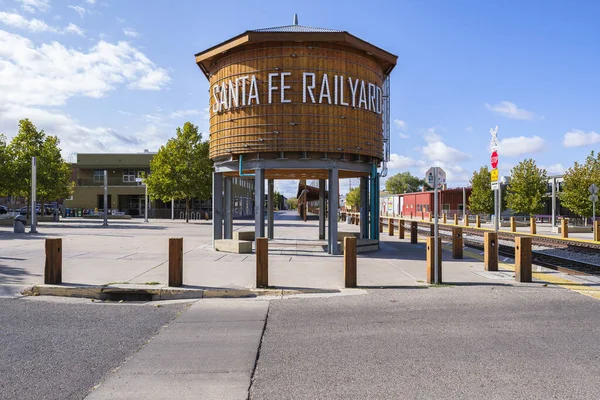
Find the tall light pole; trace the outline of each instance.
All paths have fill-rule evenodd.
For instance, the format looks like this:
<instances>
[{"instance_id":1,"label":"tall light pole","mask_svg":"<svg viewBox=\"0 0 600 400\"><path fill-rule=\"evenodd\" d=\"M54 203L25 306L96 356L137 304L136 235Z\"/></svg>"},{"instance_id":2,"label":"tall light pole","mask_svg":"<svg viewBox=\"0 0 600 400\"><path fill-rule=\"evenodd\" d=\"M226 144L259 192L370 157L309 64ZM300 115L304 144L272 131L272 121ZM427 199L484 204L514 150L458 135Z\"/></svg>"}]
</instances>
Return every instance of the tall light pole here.
<instances>
[{"instance_id":1,"label":"tall light pole","mask_svg":"<svg viewBox=\"0 0 600 400\"><path fill-rule=\"evenodd\" d=\"M148 197L147 186L146 182L144 182L145 192L145 206L144 215L145 219L144 222L148 223Z\"/></svg>"},{"instance_id":2,"label":"tall light pole","mask_svg":"<svg viewBox=\"0 0 600 400\"><path fill-rule=\"evenodd\" d=\"M36 217L37 207L36 190L37 192L37 168L36 157L32 157L32 172L31 183L32 187L31 192L31 218L30 233L37 233L36 227L37 225Z\"/></svg>"},{"instance_id":3,"label":"tall light pole","mask_svg":"<svg viewBox=\"0 0 600 400\"><path fill-rule=\"evenodd\" d=\"M108 183L107 170L104 170L104 194L103 198L104 208L103 212L104 218L103 226L108 226L108 221L107 223L108 217Z\"/></svg>"},{"instance_id":4,"label":"tall light pole","mask_svg":"<svg viewBox=\"0 0 600 400\"><path fill-rule=\"evenodd\" d=\"M433 179L434 189L434 284L440 284L440 279L438 271L439 265L438 255L440 251L438 241L439 234L438 217L438 173L439 167L434 167Z\"/></svg>"}]
</instances>

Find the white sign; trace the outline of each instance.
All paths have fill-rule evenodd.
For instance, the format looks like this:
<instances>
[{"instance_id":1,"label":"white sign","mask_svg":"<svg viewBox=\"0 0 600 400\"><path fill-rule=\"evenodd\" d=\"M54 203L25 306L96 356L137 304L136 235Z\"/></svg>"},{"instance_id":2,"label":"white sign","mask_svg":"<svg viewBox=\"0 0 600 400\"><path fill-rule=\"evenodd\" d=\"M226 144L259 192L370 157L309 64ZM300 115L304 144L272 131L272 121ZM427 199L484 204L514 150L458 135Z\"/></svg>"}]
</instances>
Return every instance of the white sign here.
<instances>
[{"instance_id":1,"label":"white sign","mask_svg":"<svg viewBox=\"0 0 600 400\"><path fill-rule=\"evenodd\" d=\"M325 73L319 76L312 72L302 72L302 77L296 76L300 72L279 72L268 74L267 91L267 104L293 102L288 96L291 91L290 82L302 80L303 87L302 92L302 103L338 105L362 109L382 114L383 106L383 92L382 88L372 83L339 75L329 76ZM258 81L255 75L246 75L222 81L212 86L211 91L213 104L212 109L213 113L231 109L261 104L259 87L262 82Z\"/></svg>"},{"instance_id":2,"label":"white sign","mask_svg":"<svg viewBox=\"0 0 600 400\"><path fill-rule=\"evenodd\" d=\"M596 194L591 194L593 195L589 196L589 200L593 202L599 201L598 200L598 195Z\"/></svg>"},{"instance_id":3,"label":"white sign","mask_svg":"<svg viewBox=\"0 0 600 400\"><path fill-rule=\"evenodd\" d=\"M490 128L490 133L492 137L491 140L490 145L490 149L492 153L498 150L498 140L497 136L498 130L499 129L497 125L496 124L495 128Z\"/></svg>"},{"instance_id":4,"label":"white sign","mask_svg":"<svg viewBox=\"0 0 600 400\"><path fill-rule=\"evenodd\" d=\"M498 190L499 186L499 182L497 181L493 182L491 182L491 189L494 190Z\"/></svg>"},{"instance_id":5,"label":"white sign","mask_svg":"<svg viewBox=\"0 0 600 400\"><path fill-rule=\"evenodd\" d=\"M437 179L438 187L439 189L444 188L443 187L446 182L446 175L445 171L441 168L438 167L438 175ZM430 167L427 171L425 175L425 180L429 186L433 187L434 181L434 167Z\"/></svg>"},{"instance_id":6,"label":"white sign","mask_svg":"<svg viewBox=\"0 0 600 400\"><path fill-rule=\"evenodd\" d=\"M596 194L598 191L598 187L594 184L592 184L589 188L589 192L593 194L592 195Z\"/></svg>"}]
</instances>

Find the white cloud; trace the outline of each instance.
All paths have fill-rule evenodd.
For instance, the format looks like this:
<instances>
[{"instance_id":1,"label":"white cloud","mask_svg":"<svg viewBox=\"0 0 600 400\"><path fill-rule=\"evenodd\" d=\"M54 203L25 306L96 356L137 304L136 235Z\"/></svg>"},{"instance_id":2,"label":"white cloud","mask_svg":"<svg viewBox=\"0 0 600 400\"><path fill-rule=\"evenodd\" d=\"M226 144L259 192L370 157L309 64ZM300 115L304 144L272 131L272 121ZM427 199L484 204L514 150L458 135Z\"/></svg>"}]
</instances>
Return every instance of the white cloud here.
<instances>
[{"instance_id":1,"label":"white cloud","mask_svg":"<svg viewBox=\"0 0 600 400\"><path fill-rule=\"evenodd\" d=\"M139 36L139 33L132 28L125 28L124 30L123 28L123 32L127 37L134 38L135 38Z\"/></svg>"},{"instance_id":2,"label":"white cloud","mask_svg":"<svg viewBox=\"0 0 600 400\"><path fill-rule=\"evenodd\" d=\"M436 128L428 128L428 129L424 136L423 136L426 142L429 143L438 142L442 140L441 136L436 132Z\"/></svg>"},{"instance_id":3,"label":"white cloud","mask_svg":"<svg viewBox=\"0 0 600 400\"><path fill-rule=\"evenodd\" d=\"M405 169L422 166L426 163L420 160L416 160L405 156L392 153L390 156L390 160L388 164L388 169Z\"/></svg>"},{"instance_id":4,"label":"white cloud","mask_svg":"<svg viewBox=\"0 0 600 400\"><path fill-rule=\"evenodd\" d=\"M116 20L120 23L125 23L126 21L124 18L116 17Z\"/></svg>"},{"instance_id":5,"label":"white cloud","mask_svg":"<svg viewBox=\"0 0 600 400\"><path fill-rule=\"evenodd\" d=\"M465 130L466 132L471 133L473 132L473 130L472 126L468 126Z\"/></svg>"},{"instance_id":6,"label":"white cloud","mask_svg":"<svg viewBox=\"0 0 600 400\"><path fill-rule=\"evenodd\" d=\"M65 29L66 32L73 33L81 36L85 36L84 33L84 31L76 25L72 23L69 23L69 24Z\"/></svg>"},{"instance_id":7,"label":"white cloud","mask_svg":"<svg viewBox=\"0 0 600 400\"><path fill-rule=\"evenodd\" d=\"M42 11L46 11L50 8L49 4L50 0L17 0L18 2L22 4L22 8L30 12L29 9L36 9Z\"/></svg>"},{"instance_id":8,"label":"white cloud","mask_svg":"<svg viewBox=\"0 0 600 400\"><path fill-rule=\"evenodd\" d=\"M409 134L401 133L400 132L399 137L402 139L406 139L410 138L410 135Z\"/></svg>"},{"instance_id":9,"label":"white cloud","mask_svg":"<svg viewBox=\"0 0 600 400\"><path fill-rule=\"evenodd\" d=\"M0 23L16 28L26 30L32 32L53 32L57 33L60 31L56 28L52 27L48 25L43 21L34 18L34 19L29 20L22 16L18 14L13 13L9 13L0 11Z\"/></svg>"},{"instance_id":10,"label":"white cloud","mask_svg":"<svg viewBox=\"0 0 600 400\"><path fill-rule=\"evenodd\" d=\"M405 121L397 119L396 119L393 121L395 126L399 129L403 131L404 131L407 129L407 125L406 125Z\"/></svg>"},{"instance_id":11,"label":"white cloud","mask_svg":"<svg viewBox=\"0 0 600 400\"><path fill-rule=\"evenodd\" d=\"M86 0L87 3L92 5L95 4L96 0Z\"/></svg>"},{"instance_id":12,"label":"white cloud","mask_svg":"<svg viewBox=\"0 0 600 400\"><path fill-rule=\"evenodd\" d=\"M86 9L80 6L68 5L69 6L67 7L72 9L79 14L82 19L86 13Z\"/></svg>"},{"instance_id":13,"label":"white cloud","mask_svg":"<svg viewBox=\"0 0 600 400\"><path fill-rule=\"evenodd\" d=\"M433 162L441 162L450 164L465 161L469 159L469 155L447 145L441 141L432 141L427 143L427 145L421 149L426 158Z\"/></svg>"},{"instance_id":14,"label":"white cloud","mask_svg":"<svg viewBox=\"0 0 600 400\"><path fill-rule=\"evenodd\" d=\"M485 103L485 107L489 110L495 113L503 116L510 119L525 120L532 120L537 119L541 117L534 113L530 111L524 109L520 109L513 103L506 101L502 101L494 106Z\"/></svg>"},{"instance_id":15,"label":"white cloud","mask_svg":"<svg viewBox=\"0 0 600 400\"><path fill-rule=\"evenodd\" d=\"M25 12L31 13L35 13L35 9L32 7L28 5L23 5L22 7Z\"/></svg>"},{"instance_id":16,"label":"white cloud","mask_svg":"<svg viewBox=\"0 0 600 400\"><path fill-rule=\"evenodd\" d=\"M51 106L63 105L70 97L79 96L99 98L104 96L119 85L125 84L130 88L159 90L169 83L170 79L166 70L159 68L137 49L126 42L120 42L116 44L100 41L85 53L64 46L57 42L36 46L27 38L0 30L0 100L0 104L13 104Z\"/></svg>"},{"instance_id":17,"label":"white cloud","mask_svg":"<svg viewBox=\"0 0 600 400\"><path fill-rule=\"evenodd\" d=\"M563 143L564 147L578 147L590 145L600 143L600 134L594 131L585 132L577 129L574 129L566 133L565 132Z\"/></svg>"},{"instance_id":18,"label":"white cloud","mask_svg":"<svg viewBox=\"0 0 600 400\"><path fill-rule=\"evenodd\" d=\"M539 167L546 170L548 175L563 175L566 169L562 164L558 163L545 167L543 166Z\"/></svg>"},{"instance_id":19,"label":"white cloud","mask_svg":"<svg viewBox=\"0 0 600 400\"><path fill-rule=\"evenodd\" d=\"M203 112L199 110L178 110L173 112L168 116L171 118L179 118L187 116L199 115Z\"/></svg>"},{"instance_id":20,"label":"white cloud","mask_svg":"<svg viewBox=\"0 0 600 400\"><path fill-rule=\"evenodd\" d=\"M545 143L544 139L538 136L529 137L522 136L518 137L512 137L501 139L498 145L498 151L500 156L517 156L525 154L538 152L544 148Z\"/></svg>"}]
</instances>

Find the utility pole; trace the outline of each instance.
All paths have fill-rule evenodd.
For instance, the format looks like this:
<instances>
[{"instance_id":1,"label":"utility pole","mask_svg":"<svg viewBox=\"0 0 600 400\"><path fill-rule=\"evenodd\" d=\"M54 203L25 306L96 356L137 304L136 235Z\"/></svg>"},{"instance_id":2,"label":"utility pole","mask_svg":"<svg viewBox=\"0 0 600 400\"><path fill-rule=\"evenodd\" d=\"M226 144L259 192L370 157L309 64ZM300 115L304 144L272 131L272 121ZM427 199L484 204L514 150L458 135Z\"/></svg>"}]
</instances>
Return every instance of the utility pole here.
<instances>
[{"instance_id":1,"label":"utility pole","mask_svg":"<svg viewBox=\"0 0 600 400\"><path fill-rule=\"evenodd\" d=\"M438 241L439 234L438 217L438 171L439 167L434 167L434 175L433 179L434 187L434 284L440 284L440 278L438 272L439 264L438 255L440 251Z\"/></svg>"},{"instance_id":2,"label":"utility pole","mask_svg":"<svg viewBox=\"0 0 600 400\"><path fill-rule=\"evenodd\" d=\"M36 222L37 214L36 216L37 208L37 201L36 197L37 183L36 178L37 180L37 170L36 157L32 157L32 175L31 182L32 186L31 195L31 220L30 233L37 233L37 220Z\"/></svg>"}]
</instances>

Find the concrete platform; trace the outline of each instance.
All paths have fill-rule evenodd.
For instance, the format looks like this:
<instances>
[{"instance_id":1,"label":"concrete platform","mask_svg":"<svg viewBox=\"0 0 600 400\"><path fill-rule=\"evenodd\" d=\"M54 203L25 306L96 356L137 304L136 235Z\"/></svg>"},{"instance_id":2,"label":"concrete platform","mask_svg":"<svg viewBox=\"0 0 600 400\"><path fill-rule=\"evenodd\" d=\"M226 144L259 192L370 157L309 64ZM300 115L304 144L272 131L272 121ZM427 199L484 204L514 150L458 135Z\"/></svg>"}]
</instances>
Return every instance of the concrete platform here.
<instances>
[{"instance_id":1,"label":"concrete platform","mask_svg":"<svg viewBox=\"0 0 600 400\"><path fill-rule=\"evenodd\" d=\"M214 241L215 249L216 251L234 253L252 253L252 242L243 240L231 239L220 239Z\"/></svg>"},{"instance_id":2,"label":"concrete platform","mask_svg":"<svg viewBox=\"0 0 600 400\"><path fill-rule=\"evenodd\" d=\"M255 232L253 231L237 231L233 232L233 239L237 240L248 241L255 241Z\"/></svg>"}]
</instances>

